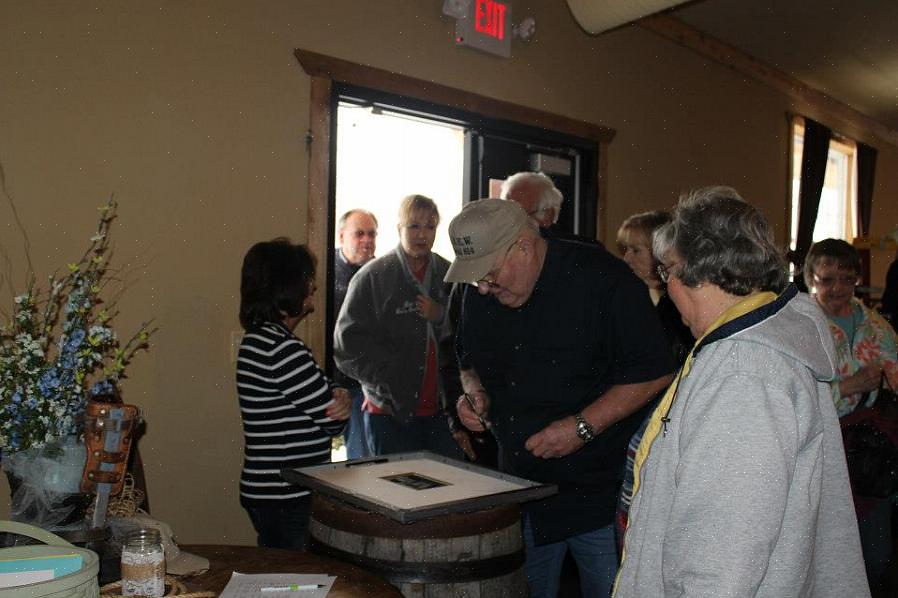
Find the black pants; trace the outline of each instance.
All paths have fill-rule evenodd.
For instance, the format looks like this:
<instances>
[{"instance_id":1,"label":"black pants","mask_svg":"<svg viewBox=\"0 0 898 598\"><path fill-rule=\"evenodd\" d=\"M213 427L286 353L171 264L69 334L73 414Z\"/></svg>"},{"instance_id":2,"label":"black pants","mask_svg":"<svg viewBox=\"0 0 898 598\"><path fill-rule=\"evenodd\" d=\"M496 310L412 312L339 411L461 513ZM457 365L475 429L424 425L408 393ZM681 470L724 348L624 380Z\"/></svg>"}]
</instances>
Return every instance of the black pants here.
<instances>
[{"instance_id":1,"label":"black pants","mask_svg":"<svg viewBox=\"0 0 898 598\"><path fill-rule=\"evenodd\" d=\"M261 507L247 507L246 509L257 533L257 544L261 547L279 548L305 551L309 525L310 495L296 500L291 500L289 506Z\"/></svg>"}]
</instances>

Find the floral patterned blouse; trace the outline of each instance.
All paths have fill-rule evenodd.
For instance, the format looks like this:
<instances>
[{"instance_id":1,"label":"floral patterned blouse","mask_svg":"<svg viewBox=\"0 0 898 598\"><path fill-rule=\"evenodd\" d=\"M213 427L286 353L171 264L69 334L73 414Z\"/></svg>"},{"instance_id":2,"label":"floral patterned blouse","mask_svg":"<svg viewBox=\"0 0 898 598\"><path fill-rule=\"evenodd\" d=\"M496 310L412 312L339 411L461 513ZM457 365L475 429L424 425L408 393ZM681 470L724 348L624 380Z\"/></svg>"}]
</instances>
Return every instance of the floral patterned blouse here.
<instances>
[{"instance_id":1,"label":"floral patterned blouse","mask_svg":"<svg viewBox=\"0 0 898 598\"><path fill-rule=\"evenodd\" d=\"M853 309L861 309L862 319L855 330L853 346L843 329L828 318L829 327L834 341L838 363L837 381L853 374L864 366L878 362L882 364L889 386L893 389L898 389L898 355L896 355L896 333L881 315L865 306L858 299L852 299ZM849 414L857 407L864 393L841 396L838 382L833 382L832 387L832 396L839 417ZM870 393L869 405L875 400L876 390Z\"/></svg>"}]
</instances>

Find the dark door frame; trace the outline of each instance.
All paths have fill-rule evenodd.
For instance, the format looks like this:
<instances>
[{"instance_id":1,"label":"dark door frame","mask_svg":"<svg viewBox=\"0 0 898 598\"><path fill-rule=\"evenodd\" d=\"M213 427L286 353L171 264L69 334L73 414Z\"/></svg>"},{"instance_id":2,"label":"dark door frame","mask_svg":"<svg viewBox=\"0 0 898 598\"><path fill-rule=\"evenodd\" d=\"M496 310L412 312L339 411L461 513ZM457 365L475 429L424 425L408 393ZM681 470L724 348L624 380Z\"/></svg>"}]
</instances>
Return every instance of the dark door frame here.
<instances>
[{"instance_id":1,"label":"dark door frame","mask_svg":"<svg viewBox=\"0 0 898 598\"><path fill-rule=\"evenodd\" d=\"M331 57L297 48L294 53L302 68L311 79L309 134L307 140L309 154L307 234L308 247L318 256L321 263L325 263L331 253L329 228L332 220L330 199L334 185L334 173L331 167L335 151L332 141L334 116L333 83L344 83L417 99L524 125L556 131L596 142L599 148L595 184L597 225L602 219L606 195L608 146L616 134L614 129L503 101L423 80ZM307 343L322 364L326 345L326 308L312 314L308 323ZM326 268L318 268L317 282L319 288L328 290L324 300L330 302ZM597 226L599 241L603 231Z\"/></svg>"}]
</instances>

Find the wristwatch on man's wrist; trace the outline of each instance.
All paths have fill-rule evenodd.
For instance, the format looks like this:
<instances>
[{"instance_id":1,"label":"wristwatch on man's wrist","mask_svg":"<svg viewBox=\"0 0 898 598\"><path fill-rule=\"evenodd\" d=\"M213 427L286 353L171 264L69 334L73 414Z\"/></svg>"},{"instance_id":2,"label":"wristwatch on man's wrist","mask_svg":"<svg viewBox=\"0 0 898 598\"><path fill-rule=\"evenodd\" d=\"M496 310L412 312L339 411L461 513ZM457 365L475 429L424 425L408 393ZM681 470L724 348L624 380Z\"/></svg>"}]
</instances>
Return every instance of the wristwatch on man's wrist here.
<instances>
[{"instance_id":1,"label":"wristwatch on man's wrist","mask_svg":"<svg viewBox=\"0 0 898 598\"><path fill-rule=\"evenodd\" d=\"M595 437L595 430L582 416L580 412L574 414L576 422L576 432L578 437L585 443L592 441Z\"/></svg>"}]
</instances>

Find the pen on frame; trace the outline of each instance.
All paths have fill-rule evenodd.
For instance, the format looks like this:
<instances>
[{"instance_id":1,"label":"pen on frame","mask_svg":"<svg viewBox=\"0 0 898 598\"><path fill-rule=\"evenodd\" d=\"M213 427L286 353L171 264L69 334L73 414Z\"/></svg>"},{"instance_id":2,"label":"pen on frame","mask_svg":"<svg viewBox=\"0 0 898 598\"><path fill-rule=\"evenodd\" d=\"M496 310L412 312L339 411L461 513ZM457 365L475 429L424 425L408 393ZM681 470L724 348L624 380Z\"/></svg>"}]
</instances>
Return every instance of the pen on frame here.
<instances>
[{"instance_id":1,"label":"pen on frame","mask_svg":"<svg viewBox=\"0 0 898 598\"><path fill-rule=\"evenodd\" d=\"M472 396L467 393L464 393L463 396L465 400L468 404L472 411L477 417L479 422L485 430L492 432L492 425L490 421L485 420L483 416L476 411L475 404Z\"/></svg>"},{"instance_id":2,"label":"pen on frame","mask_svg":"<svg viewBox=\"0 0 898 598\"><path fill-rule=\"evenodd\" d=\"M317 590L325 587L325 585L317 584L292 584L284 586L262 587L260 590L262 593L279 592L302 591Z\"/></svg>"}]
</instances>

